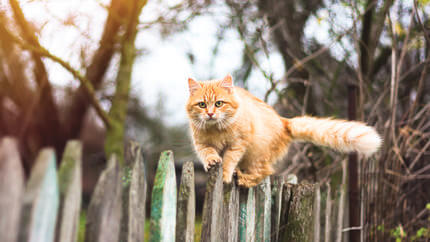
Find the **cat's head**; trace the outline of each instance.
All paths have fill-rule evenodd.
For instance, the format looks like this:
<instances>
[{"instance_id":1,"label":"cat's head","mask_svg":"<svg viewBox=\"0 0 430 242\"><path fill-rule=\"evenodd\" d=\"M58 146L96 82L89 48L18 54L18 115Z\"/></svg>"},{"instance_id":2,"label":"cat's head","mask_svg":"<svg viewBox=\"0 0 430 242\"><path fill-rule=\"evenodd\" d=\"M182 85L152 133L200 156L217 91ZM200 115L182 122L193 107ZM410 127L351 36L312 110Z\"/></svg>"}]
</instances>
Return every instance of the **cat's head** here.
<instances>
[{"instance_id":1,"label":"cat's head","mask_svg":"<svg viewBox=\"0 0 430 242\"><path fill-rule=\"evenodd\" d=\"M220 80L204 81L196 81L191 78L188 79L189 90L190 94L186 108L189 118L197 128L207 128L212 126L216 126L219 128L227 128L232 122L235 114L239 105L235 96L235 92L231 75L227 75L226 77Z\"/></svg>"}]
</instances>

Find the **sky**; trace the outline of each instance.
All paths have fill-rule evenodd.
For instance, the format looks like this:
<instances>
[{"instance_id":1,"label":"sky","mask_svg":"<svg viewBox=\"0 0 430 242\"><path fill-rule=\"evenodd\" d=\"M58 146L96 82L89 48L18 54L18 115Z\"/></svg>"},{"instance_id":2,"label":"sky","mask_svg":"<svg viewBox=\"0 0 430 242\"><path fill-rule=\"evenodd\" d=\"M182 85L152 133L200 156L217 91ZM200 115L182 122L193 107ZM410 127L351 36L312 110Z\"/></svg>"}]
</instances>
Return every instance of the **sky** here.
<instances>
[{"instance_id":1,"label":"sky","mask_svg":"<svg viewBox=\"0 0 430 242\"><path fill-rule=\"evenodd\" d=\"M219 53L213 61L212 50L216 43L216 34L219 27L217 23L225 19L227 10L221 3L209 9L212 14L197 17L193 19L186 31L174 34L166 38L162 38L157 29L144 29L139 32L136 42L136 47L145 51L136 59L133 71L131 91L133 95L141 98L141 103L150 110L155 108L156 104L161 101L165 109L164 121L168 124L180 124L186 122L185 105L188 95L187 78L192 77L199 80L206 79L211 76L220 78L240 68L243 44L235 30L227 30L226 36L219 46ZM20 0L21 6L27 19L34 22L34 26L40 33L40 43L54 54L64 59L79 70L82 57L87 63L91 60L91 56L83 56L79 50L83 48L88 49L88 53L92 53L98 48L97 44L102 32L107 13L104 7L109 4L110 0ZM342 10L342 6L334 5L331 11L322 8L316 15L311 17L304 32L307 38L313 37L321 43L327 45L332 43L328 34L330 26L326 20L334 14L336 18L345 20L338 23L339 30L345 29L352 25L345 16L352 14ZM44 60L49 70L50 79L55 86L77 88L79 84L65 69L49 60ZM259 60L264 70L274 74L274 79L280 79L285 71L280 53L273 50L268 58L264 56ZM149 1L142 12L140 21L144 23L156 19L162 6L172 6L180 2L176 0L166 0L162 1ZM248 81L249 91L258 97L263 98L264 94L269 87L269 83L264 77L260 71L254 69ZM343 59L344 49L339 45L335 45L329 51ZM192 64L186 54L190 52L194 54L195 59ZM0 0L0 4L2 8L8 5L7 0ZM276 98L273 94L269 99L269 104L273 104ZM109 108L109 102L101 103L105 108ZM63 25L71 20L75 25ZM113 88L108 86L108 92L113 93ZM116 77L111 75L107 79L112 80Z\"/></svg>"},{"instance_id":2,"label":"sky","mask_svg":"<svg viewBox=\"0 0 430 242\"><path fill-rule=\"evenodd\" d=\"M164 121L168 124L180 124L186 122L185 104L188 97L187 78L191 77L200 80L204 80L211 76L219 78L232 73L241 66L242 44L235 30L228 30L224 41L220 44L218 56L212 61L212 50L216 43L217 21L222 21L222 9L220 15L201 16L193 19L186 31L162 38L157 29L141 30L138 35L136 42L136 48L144 50L142 55L137 58L133 69L131 93L141 99L141 103L145 106L153 109L161 101L165 109ZM98 47L97 43L102 33L107 11L103 8L111 1L105 0L70 0L66 1L52 0L21 0L20 3L26 18L31 21L40 34L40 43L52 53L64 59L77 69L81 68L81 58L85 58L88 63L91 59L91 55L83 57L79 49L86 48L90 54ZM80 83L58 64L45 59L52 84L58 87L76 88ZM254 70L249 81L249 90L258 97L262 98L269 85L260 72ZM284 72L281 56L275 51L270 57L262 60L263 67L273 72L276 78L280 78ZM159 8L159 1L149 1L142 12L140 21L144 23L152 20L159 16L155 14ZM194 54L195 59L192 64L186 54L190 52ZM0 0L1 9L9 6L6 0ZM173 5L179 1L163 1L164 4ZM73 21L74 26L63 24L68 21ZM105 108L109 108L109 103L101 103ZM108 75L108 79L113 80L114 76Z\"/></svg>"}]
</instances>

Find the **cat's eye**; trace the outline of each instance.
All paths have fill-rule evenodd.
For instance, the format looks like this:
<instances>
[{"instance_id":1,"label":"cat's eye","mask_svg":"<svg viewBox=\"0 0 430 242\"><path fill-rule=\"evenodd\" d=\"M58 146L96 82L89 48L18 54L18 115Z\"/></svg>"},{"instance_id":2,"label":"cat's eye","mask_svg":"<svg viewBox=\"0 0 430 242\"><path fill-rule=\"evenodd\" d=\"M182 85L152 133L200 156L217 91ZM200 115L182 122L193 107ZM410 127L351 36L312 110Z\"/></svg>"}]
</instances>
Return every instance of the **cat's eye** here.
<instances>
[{"instance_id":1,"label":"cat's eye","mask_svg":"<svg viewBox=\"0 0 430 242\"><path fill-rule=\"evenodd\" d=\"M200 108L206 108L206 103L204 102L199 102L198 105Z\"/></svg>"},{"instance_id":2,"label":"cat's eye","mask_svg":"<svg viewBox=\"0 0 430 242\"><path fill-rule=\"evenodd\" d=\"M215 101L215 106L218 107L219 107L223 105L223 101L217 101L216 103Z\"/></svg>"}]
</instances>

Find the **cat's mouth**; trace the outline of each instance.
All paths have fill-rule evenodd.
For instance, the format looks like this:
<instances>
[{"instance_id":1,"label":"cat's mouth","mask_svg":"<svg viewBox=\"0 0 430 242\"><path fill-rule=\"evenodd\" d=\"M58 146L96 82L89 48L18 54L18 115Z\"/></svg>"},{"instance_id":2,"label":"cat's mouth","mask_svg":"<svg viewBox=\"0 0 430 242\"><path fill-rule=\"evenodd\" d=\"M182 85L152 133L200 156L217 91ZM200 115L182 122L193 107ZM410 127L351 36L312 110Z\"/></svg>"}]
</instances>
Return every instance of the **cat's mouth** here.
<instances>
[{"instance_id":1,"label":"cat's mouth","mask_svg":"<svg viewBox=\"0 0 430 242\"><path fill-rule=\"evenodd\" d=\"M211 118L213 117L206 119L206 123L209 124L214 124L218 122L219 121L215 118Z\"/></svg>"}]
</instances>

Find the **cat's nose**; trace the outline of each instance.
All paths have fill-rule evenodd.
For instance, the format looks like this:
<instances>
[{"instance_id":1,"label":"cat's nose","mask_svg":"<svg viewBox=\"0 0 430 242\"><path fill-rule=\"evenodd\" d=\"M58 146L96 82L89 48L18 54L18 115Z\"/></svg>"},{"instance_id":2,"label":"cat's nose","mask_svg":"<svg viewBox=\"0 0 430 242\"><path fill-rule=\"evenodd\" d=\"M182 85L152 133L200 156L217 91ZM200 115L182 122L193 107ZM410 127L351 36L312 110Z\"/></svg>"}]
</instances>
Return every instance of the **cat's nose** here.
<instances>
[{"instance_id":1,"label":"cat's nose","mask_svg":"<svg viewBox=\"0 0 430 242\"><path fill-rule=\"evenodd\" d=\"M211 117L215 114L213 113L207 113L210 118L213 118Z\"/></svg>"}]
</instances>

